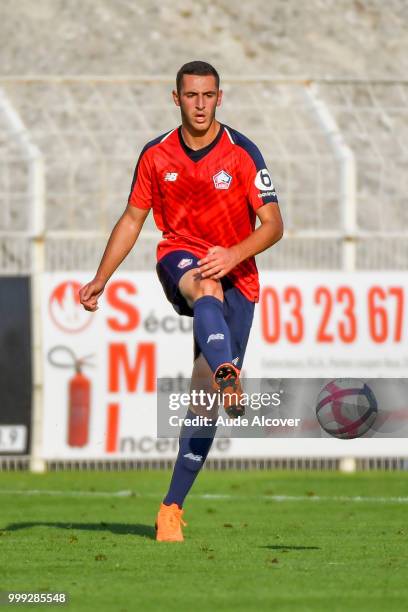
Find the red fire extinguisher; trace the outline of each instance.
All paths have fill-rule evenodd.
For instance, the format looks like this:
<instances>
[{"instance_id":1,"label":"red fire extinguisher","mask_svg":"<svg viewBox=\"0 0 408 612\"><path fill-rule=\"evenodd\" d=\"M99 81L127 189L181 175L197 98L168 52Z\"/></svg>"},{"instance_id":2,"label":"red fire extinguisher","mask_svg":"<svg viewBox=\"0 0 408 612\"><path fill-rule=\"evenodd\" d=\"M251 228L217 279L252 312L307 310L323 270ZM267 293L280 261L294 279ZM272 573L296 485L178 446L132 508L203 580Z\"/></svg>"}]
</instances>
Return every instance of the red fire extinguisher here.
<instances>
[{"instance_id":1,"label":"red fire extinguisher","mask_svg":"<svg viewBox=\"0 0 408 612\"><path fill-rule=\"evenodd\" d=\"M91 414L91 381L82 371L83 365L92 366L88 361L91 355L78 359L70 348L62 346L58 346L50 350L48 356L50 363L56 367L71 368L75 368L75 374L68 382L67 430L67 445L74 447L81 447L86 446L89 440L89 426ZM72 361L68 363L55 360L55 353L58 351L63 351L69 354Z\"/></svg>"},{"instance_id":2,"label":"red fire extinguisher","mask_svg":"<svg viewBox=\"0 0 408 612\"><path fill-rule=\"evenodd\" d=\"M69 382L68 405L68 437L67 441L69 446L78 447L83 447L88 443L89 435L90 405L90 392L91 388L89 379L83 374L79 363L77 361L76 372Z\"/></svg>"}]
</instances>

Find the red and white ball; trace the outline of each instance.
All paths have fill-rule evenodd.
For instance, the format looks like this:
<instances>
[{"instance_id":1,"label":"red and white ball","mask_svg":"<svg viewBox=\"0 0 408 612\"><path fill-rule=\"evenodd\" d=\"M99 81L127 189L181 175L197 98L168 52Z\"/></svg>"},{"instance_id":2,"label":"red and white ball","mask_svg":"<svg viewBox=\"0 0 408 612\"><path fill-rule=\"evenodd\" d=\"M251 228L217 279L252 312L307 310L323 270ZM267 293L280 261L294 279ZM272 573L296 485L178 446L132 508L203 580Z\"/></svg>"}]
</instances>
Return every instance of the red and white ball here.
<instances>
[{"instance_id":1,"label":"red and white ball","mask_svg":"<svg viewBox=\"0 0 408 612\"><path fill-rule=\"evenodd\" d=\"M326 384L319 394L316 407L316 415L320 425L325 431L336 438L351 439L362 436L370 430L376 419L378 412L377 401L374 394L368 385L361 379L335 379Z\"/></svg>"}]
</instances>

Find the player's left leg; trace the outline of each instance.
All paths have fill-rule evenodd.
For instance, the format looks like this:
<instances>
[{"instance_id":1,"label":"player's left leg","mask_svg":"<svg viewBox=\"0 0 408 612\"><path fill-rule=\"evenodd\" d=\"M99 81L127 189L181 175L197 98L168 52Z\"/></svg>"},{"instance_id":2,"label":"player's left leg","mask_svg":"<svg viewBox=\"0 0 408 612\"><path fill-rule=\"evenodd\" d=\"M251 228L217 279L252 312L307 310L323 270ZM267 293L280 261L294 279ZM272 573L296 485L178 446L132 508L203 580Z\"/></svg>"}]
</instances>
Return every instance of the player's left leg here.
<instances>
[{"instance_id":1,"label":"player's left leg","mask_svg":"<svg viewBox=\"0 0 408 612\"><path fill-rule=\"evenodd\" d=\"M178 286L181 294L193 310L194 319L193 328L195 341L203 354L213 373L214 388L221 393L225 410L230 417L235 418L243 415L244 411L239 401L242 393L239 377L239 371L233 361L231 347L231 335L225 316L224 284L228 281L221 281L212 279L202 278L199 268L193 268L185 273L180 279Z\"/></svg>"},{"instance_id":2,"label":"player's left leg","mask_svg":"<svg viewBox=\"0 0 408 612\"><path fill-rule=\"evenodd\" d=\"M224 317L224 295L221 281L217 280L202 278L198 267L187 271L180 279L178 286L181 293L193 311L194 320L193 325L194 336L214 375L220 366L227 363L231 364L232 359L229 329Z\"/></svg>"},{"instance_id":3,"label":"player's left leg","mask_svg":"<svg viewBox=\"0 0 408 612\"><path fill-rule=\"evenodd\" d=\"M219 411L209 412L205 406L199 408L194 406L187 411L186 419L192 419L198 414L214 419L205 425L191 424L182 428L179 444L179 449L169 490L160 507L156 524L158 541L183 541L182 526L183 503L206 459L212 444L216 431L215 420ZM223 283L223 293L215 298L221 303L223 316L227 326L230 357L238 371L241 367L252 321L254 304L249 301L224 278ZM158 274L166 295L178 313L193 316L194 298L189 304L179 289L180 271L195 266L194 256L187 252L177 252L158 266ZM195 357L191 385L191 389L203 389L207 392L213 391L213 372L195 336ZM195 295L195 300L207 296L208 287L198 289L204 291L203 295Z\"/></svg>"},{"instance_id":4,"label":"player's left leg","mask_svg":"<svg viewBox=\"0 0 408 612\"><path fill-rule=\"evenodd\" d=\"M225 280L221 281L212 279L202 278L197 257L189 251L177 250L168 254L158 262L157 269L158 275L167 297L179 314L186 314L194 318L193 327L195 340L213 372L215 388L220 391L224 399L224 408L230 416L235 417L242 413L237 407L237 398L241 396L241 389L239 381L239 372L232 360L230 332L225 319L224 304L224 286Z\"/></svg>"},{"instance_id":5,"label":"player's left leg","mask_svg":"<svg viewBox=\"0 0 408 612\"><path fill-rule=\"evenodd\" d=\"M195 407L189 409L185 418L192 419L197 415L211 416L212 422L204 426L200 424L195 425L183 426L180 436L179 450L168 492L162 503L158 516L158 539L162 541L183 541L183 536L181 528L182 520L182 508L186 497L204 464L209 452L216 433L215 421L219 410L208 411L205 406ZM252 323L254 310L254 304L248 300L235 288L226 284L224 296L225 302L225 317L229 328L231 339L231 347L237 367L241 370ZM195 358L191 384L191 389L204 389L207 393L212 391L212 372L195 339Z\"/></svg>"}]
</instances>

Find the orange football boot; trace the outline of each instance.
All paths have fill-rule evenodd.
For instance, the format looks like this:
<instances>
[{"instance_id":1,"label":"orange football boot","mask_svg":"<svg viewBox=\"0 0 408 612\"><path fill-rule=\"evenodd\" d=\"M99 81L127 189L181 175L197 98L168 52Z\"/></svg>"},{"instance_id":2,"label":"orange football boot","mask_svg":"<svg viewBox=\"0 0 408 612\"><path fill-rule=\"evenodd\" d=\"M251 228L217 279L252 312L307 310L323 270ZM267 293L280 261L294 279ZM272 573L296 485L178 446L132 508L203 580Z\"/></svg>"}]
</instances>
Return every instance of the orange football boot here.
<instances>
[{"instance_id":1,"label":"orange football boot","mask_svg":"<svg viewBox=\"0 0 408 612\"><path fill-rule=\"evenodd\" d=\"M162 503L160 506L155 525L156 531L156 540L162 542L180 542L184 541L181 525L185 526L187 525L182 519L183 510L179 508L177 504L166 505Z\"/></svg>"},{"instance_id":2,"label":"orange football boot","mask_svg":"<svg viewBox=\"0 0 408 612\"><path fill-rule=\"evenodd\" d=\"M224 363L218 367L214 375L214 388L222 393L224 409L229 417L236 418L245 414L245 406L240 405L240 401L242 394L242 389L239 378L240 371L231 363Z\"/></svg>"}]
</instances>

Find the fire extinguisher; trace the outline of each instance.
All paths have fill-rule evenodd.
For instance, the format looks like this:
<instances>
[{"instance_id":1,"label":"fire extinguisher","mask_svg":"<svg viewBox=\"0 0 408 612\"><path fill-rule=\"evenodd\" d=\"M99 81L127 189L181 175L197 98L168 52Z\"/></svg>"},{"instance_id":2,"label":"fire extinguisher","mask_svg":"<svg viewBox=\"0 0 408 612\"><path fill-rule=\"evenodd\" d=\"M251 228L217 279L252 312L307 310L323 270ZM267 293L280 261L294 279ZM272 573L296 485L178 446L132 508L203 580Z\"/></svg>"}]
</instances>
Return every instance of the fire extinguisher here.
<instances>
[{"instance_id":1,"label":"fire extinguisher","mask_svg":"<svg viewBox=\"0 0 408 612\"><path fill-rule=\"evenodd\" d=\"M78 359L72 350L67 347L61 346L56 346L48 354L49 361L56 367L69 368L75 368L75 374L68 382L67 439L67 445L74 447L81 447L86 446L89 440L89 426L91 414L90 406L91 392L91 381L83 372L83 365L92 366L89 362L91 355ZM55 360L55 353L62 350L69 354L72 361L69 363L64 363Z\"/></svg>"},{"instance_id":2,"label":"fire extinguisher","mask_svg":"<svg viewBox=\"0 0 408 612\"><path fill-rule=\"evenodd\" d=\"M67 441L69 446L78 447L83 447L88 443L89 435L90 405L90 389L91 391L90 380L82 373L80 364L76 363L76 374L69 380L68 409L68 432Z\"/></svg>"}]
</instances>

